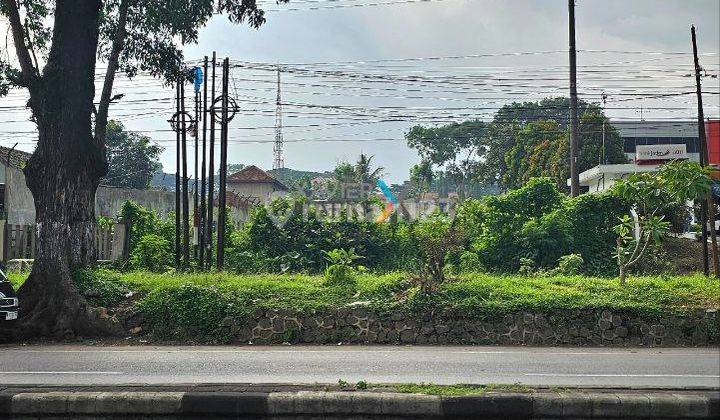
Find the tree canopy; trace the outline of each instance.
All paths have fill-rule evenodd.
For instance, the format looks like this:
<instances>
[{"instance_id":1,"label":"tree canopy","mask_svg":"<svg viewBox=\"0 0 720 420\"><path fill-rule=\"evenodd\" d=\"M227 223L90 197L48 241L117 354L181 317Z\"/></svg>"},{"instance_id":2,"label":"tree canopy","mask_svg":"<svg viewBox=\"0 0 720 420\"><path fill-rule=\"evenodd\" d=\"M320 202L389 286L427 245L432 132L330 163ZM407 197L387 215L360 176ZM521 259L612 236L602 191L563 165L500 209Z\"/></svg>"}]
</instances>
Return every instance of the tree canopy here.
<instances>
[{"instance_id":1,"label":"tree canopy","mask_svg":"<svg viewBox=\"0 0 720 420\"><path fill-rule=\"evenodd\" d=\"M565 182L569 175L569 98L548 98L537 102L510 103L499 109L489 123L473 120L436 127L415 126L405 135L408 145L417 150L423 161L432 164L446 177L453 179L460 193L473 181L496 185L504 189L518 188L534 177L552 177L560 188L565 188ZM591 168L602 162L621 163L626 161L622 146L622 139L597 105L580 101L579 152L578 156L579 168L581 172ZM605 121L605 149L603 152L603 123ZM410 174L417 177L417 173Z\"/></svg>"},{"instance_id":2,"label":"tree canopy","mask_svg":"<svg viewBox=\"0 0 720 420\"><path fill-rule=\"evenodd\" d=\"M106 185L140 189L145 189L149 187L154 173L163 169L159 159L160 153L164 150L161 146L154 144L149 137L132 132L127 131L121 122L110 120L107 128L106 141L108 161L108 172L101 182Z\"/></svg>"},{"instance_id":3,"label":"tree canopy","mask_svg":"<svg viewBox=\"0 0 720 420\"><path fill-rule=\"evenodd\" d=\"M458 186L459 192L465 196L468 194L465 188L470 182L476 181L483 176L484 166L482 159L487 152L484 142L486 124L478 120L470 120L464 122L435 127L416 126L411 128L405 137L409 147L416 149L423 160L437 167Z\"/></svg>"}]
</instances>

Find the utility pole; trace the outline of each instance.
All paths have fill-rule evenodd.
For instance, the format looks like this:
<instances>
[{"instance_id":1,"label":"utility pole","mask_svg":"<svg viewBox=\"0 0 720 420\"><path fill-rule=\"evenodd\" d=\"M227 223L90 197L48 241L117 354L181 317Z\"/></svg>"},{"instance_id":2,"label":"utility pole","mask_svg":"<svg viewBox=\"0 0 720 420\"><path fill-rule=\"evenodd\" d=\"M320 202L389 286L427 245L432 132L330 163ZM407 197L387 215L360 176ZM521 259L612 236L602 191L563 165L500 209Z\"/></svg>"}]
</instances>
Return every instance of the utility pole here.
<instances>
[{"instance_id":1,"label":"utility pole","mask_svg":"<svg viewBox=\"0 0 720 420\"><path fill-rule=\"evenodd\" d=\"M215 184L214 177L214 164L215 132L215 95L216 91L215 87L216 71L216 53L213 51L212 64L211 101L211 108L209 113L210 119L209 159L208 176L208 213L207 220L206 241L208 246L207 255L207 264L209 269L212 268L213 243L212 242L214 203L214 188Z\"/></svg>"},{"instance_id":2,"label":"utility pole","mask_svg":"<svg viewBox=\"0 0 720 420\"><path fill-rule=\"evenodd\" d=\"M198 251L199 257L198 265L201 271L205 268L204 259L205 253L207 221L206 208L207 199L206 194L206 142L207 120L207 91L208 57L205 55L203 66L203 91L201 116L202 120L202 156L200 174L201 172L200 191L199 229L199 249Z\"/></svg>"},{"instance_id":3,"label":"utility pole","mask_svg":"<svg viewBox=\"0 0 720 420\"><path fill-rule=\"evenodd\" d=\"M223 70L221 96L221 102L222 106L221 111L221 125L219 183L219 204L217 242L217 269L222 270L224 266L224 251L225 237L226 215L226 194L227 160L228 121L228 93L229 71L229 59L225 58L223 62Z\"/></svg>"},{"instance_id":4,"label":"utility pole","mask_svg":"<svg viewBox=\"0 0 720 420\"><path fill-rule=\"evenodd\" d=\"M181 122L181 139L182 161L182 198L183 220L183 268L188 269L190 264L189 241L189 212L188 189L187 156L187 124L185 106L184 78L181 78L180 84L181 102L181 112L180 116Z\"/></svg>"},{"instance_id":5,"label":"utility pole","mask_svg":"<svg viewBox=\"0 0 720 420\"><path fill-rule=\"evenodd\" d=\"M576 70L576 55L575 28L575 5L574 0L568 0L569 14L569 54L570 76L570 94L571 116L570 147L570 178L571 196L576 197L579 193L579 175L577 165L578 143L578 124Z\"/></svg>"},{"instance_id":6,"label":"utility pole","mask_svg":"<svg viewBox=\"0 0 720 420\"><path fill-rule=\"evenodd\" d=\"M283 149L282 119L281 87L281 69L279 65L277 67L277 94L276 103L275 126L275 141L273 149L274 158L273 163L273 169L280 169L284 168Z\"/></svg>"},{"instance_id":7,"label":"utility pole","mask_svg":"<svg viewBox=\"0 0 720 420\"><path fill-rule=\"evenodd\" d=\"M603 104L602 127L602 147L601 164L607 164L606 138L606 121L605 112L607 95L603 92L601 96Z\"/></svg>"},{"instance_id":8,"label":"utility pole","mask_svg":"<svg viewBox=\"0 0 720 420\"><path fill-rule=\"evenodd\" d=\"M202 71L199 67L194 67L194 117L196 123L193 130L194 140L194 175L193 198L193 232L192 236L193 248L193 258L198 259L198 242L200 221L199 216L199 193L198 189L199 173L199 132L200 110L200 94Z\"/></svg>"},{"instance_id":9,"label":"utility pole","mask_svg":"<svg viewBox=\"0 0 720 420\"><path fill-rule=\"evenodd\" d=\"M708 220L712 246L711 249L711 255L713 266L713 272L716 277L720 277L720 265L718 259L717 240L715 226L715 205L711 193L708 193L707 197L701 204L701 237L703 245L703 266L705 275L709 276L707 232L708 228ZM700 154L700 164L704 167L709 164L708 148L706 136L701 86L701 68L698 57L695 26L691 25L691 33L694 61L698 114L698 127Z\"/></svg>"},{"instance_id":10,"label":"utility pole","mask_svg":"<svg viewBox=\"0 0 720 420\"><path fill-rule=\"evenodd\" d=\"M180 229L181 213L180 190L180 177L181 155L181 141L180 128L178 119L181 107L180 104L180 89L181 79L179 76L176 86L176 99L175 128L176 136L176 165L175 188L175 266L176 270L180 270L181 260L181 252Z\"/></svg>"}]
</instances>

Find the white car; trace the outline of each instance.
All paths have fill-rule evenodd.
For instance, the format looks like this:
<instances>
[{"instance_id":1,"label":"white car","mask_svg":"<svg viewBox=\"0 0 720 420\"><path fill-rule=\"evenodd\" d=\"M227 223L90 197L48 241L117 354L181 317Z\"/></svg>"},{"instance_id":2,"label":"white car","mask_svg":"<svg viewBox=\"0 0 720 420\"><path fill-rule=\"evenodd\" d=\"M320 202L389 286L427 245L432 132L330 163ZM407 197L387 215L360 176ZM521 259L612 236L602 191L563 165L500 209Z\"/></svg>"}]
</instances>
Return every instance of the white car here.
<instances>
[{"instance_id":1,"label":"white car","mask_svg":"<svg viewBox=\"0 0 720 420\"><path fill-rule=\"evenodd\" d=\"M9 321L17 319L18 316L19 302L11 284L8 280L3 270L0 268L0 321Z\"/></svg>"}]
</instances>

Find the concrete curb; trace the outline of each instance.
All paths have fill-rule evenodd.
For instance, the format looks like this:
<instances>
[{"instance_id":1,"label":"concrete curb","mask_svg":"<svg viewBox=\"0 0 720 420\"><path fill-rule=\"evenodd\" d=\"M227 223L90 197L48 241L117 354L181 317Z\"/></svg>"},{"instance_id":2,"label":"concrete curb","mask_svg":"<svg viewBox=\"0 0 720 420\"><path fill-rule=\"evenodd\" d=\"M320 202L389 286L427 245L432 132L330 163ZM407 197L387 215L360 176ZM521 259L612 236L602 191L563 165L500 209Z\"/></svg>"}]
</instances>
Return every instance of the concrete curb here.
<instances>
[{"instance_id":1,"label":"concrete curb","mask_svg":"<svg viewBox=\"0 0 720 420\"><path fill-rule=\"evenodd\" d=\"M711 419L720 414L720 393L703 394L653 393L604 393L558 392L520 393L490 393L473 396L444 397L427 395L378 392L321 392L313 391L260 393L256 392L60 392L42 392L0 393L0 418L111 416L128 416L143 418L166 416L196 418L204 416L235 418L294 418L319 417L329 419L363 418L367 419L400 418L475 419L492 418L541 419L582 418L603 419L635 418L642 419Z\"/></svg>"}]
</instances>

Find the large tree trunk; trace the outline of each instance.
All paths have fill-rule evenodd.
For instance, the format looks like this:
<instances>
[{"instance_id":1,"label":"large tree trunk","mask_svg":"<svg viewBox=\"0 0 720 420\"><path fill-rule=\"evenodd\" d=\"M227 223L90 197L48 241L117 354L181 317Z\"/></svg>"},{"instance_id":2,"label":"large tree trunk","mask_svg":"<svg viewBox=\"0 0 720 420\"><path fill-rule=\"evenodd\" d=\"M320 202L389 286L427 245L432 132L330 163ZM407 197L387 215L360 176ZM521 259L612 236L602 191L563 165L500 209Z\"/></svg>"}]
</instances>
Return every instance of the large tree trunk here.
<instances>
[{"instance_id":1,"label":"large tree trunk","mask_svg":"<svg viewBox=\"0 0 720 420\"><path fill-rule=\"evenodd\" d=\"M34 197L36 212L36 231L35 260L31 274L19 291L21 307L20 331L23 336L56 336L95 335L105 330L101 321L94 316L75 286L72 277L75 269L95 262L96 252L94 244L95 221L94 206L95 193L100 179L107 171L104 142L93 137L91 119L95 91L94 80L95 62L98 40L98 18L101 5L100 0L57 0L52 48L36 95L31 95L31 106L38 125L39 137L37 147L25 169L27 184Z\"/></svg>"}]
</instances>

